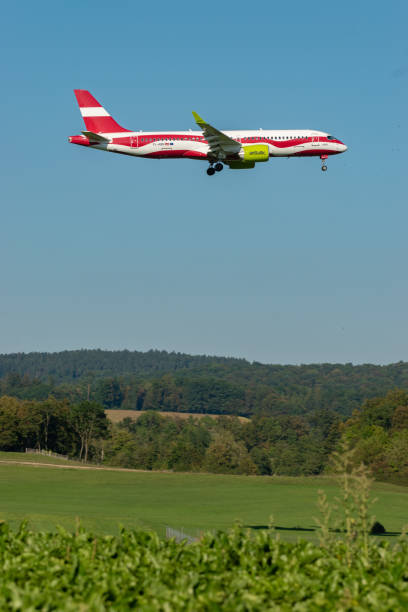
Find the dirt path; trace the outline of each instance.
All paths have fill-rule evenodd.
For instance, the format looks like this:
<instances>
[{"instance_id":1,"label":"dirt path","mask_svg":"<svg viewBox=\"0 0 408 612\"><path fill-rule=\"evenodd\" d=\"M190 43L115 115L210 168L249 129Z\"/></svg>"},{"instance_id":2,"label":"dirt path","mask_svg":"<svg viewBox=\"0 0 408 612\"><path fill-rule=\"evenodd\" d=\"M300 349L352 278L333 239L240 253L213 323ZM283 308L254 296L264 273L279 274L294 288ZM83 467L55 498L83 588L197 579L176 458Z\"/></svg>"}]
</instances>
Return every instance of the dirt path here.
<instances>
[{"instance_id":1,"label":"dirt path","mask_svg":"<svg viewBox=\"0 0 408 612\"><path fill-rule=\"evenodd\" d=\"M31 466L36 467L49 467L67 469L88 470L111 471L152 473L148 470L136 469L113 467L105 467L91 466L87 465L85 466L62 464L45 463L28 461L6 460L0 460L0 464L19 465Z\"/></svg>"}]
</instances>

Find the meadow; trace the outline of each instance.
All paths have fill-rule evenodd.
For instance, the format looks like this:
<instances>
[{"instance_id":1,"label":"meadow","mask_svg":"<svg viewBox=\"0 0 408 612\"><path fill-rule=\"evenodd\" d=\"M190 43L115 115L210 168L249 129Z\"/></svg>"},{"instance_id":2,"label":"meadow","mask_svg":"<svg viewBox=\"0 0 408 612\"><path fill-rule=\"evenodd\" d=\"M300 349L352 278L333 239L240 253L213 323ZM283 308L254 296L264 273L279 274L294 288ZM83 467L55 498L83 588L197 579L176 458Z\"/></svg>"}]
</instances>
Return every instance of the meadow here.
<instances>
[{"instance_id":1,"label":"meadow","mask_svg":"<svg viewBox=\"0 0 408 612\"><path fill-rule=\"evenodd\" d=\"M338 492L337 483L331 477L272 477L219 475L196 473L179 473L145 472L96 469L87 470L54 468L49 466L24 465L1 463L5 456L14 455L9 459L18 460L17 453L0 453L0 519L15 527L25 518L33 530L54 530L58 524L73 531L78 518L85 528L97 534L118 534L119 527L151 529L163 536L167 525L195 536L202 531L229 529L236 520L257 532L267 526L272 515L278 531L284 539L295 540L300 537L317 541L314 517L318 516L317 491L322 488L332 500ZM408 489L390 484L374 483L373 495L377 500L372 508L376 518L384 524L388 532L397 535L408 521ZM26 455L20 454L21 461L26 459Z\"/></svg>"}]
</instances>

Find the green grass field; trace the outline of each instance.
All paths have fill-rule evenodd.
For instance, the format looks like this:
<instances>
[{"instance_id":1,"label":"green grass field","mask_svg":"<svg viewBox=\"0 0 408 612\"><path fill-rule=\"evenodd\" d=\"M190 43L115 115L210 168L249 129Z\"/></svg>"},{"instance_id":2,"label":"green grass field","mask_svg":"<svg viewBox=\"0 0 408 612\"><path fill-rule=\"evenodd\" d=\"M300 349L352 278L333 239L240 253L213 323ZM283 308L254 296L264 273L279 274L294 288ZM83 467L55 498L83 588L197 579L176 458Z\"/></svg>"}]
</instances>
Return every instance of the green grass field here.
<instances>
[{"instance_id":1,"label":"green grass field","mask_svg":"<svg viewBox=\"0 0 408 612\"><path fill-rule=\"evenodd\" d=\"M194 536L202 530L227 529L236 519L255 529L268 525L269 517L273 515L275 525L285 539L295 539L300 536L316 540L314 517L318 515L316 503L318 489L324 489L331 499L338 493L333 479L322 477L293 478L285 477L255 477L199 474L123 472L117 471L64 469L0 463L0 518L15 527L23 519L28 519L32 528L50 530L59 524L72 531L75 527L76 516L83 526L97 533L117 533L120 524L129 528L140 527L153 529L163 536L166 525L182 529ZM408 488L376 483L373 488L373 495L379 499L372 508L374 513L390 532L400 532L404 524L408 524ZM25 460L26 455L20 455L21 460ZM12 460L11 453L6 455Z\"/></svg>"}]
</instances>

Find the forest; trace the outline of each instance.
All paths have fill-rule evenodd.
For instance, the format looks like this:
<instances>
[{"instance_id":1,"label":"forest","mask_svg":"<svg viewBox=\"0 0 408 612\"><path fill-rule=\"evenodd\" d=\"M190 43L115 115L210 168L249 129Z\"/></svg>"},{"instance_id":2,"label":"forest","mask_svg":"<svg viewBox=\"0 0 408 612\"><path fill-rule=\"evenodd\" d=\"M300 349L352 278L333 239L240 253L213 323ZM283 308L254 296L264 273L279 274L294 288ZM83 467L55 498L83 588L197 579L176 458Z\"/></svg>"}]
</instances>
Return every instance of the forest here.
<instances>
[{"instance_id":1,"label":"forest","mask_svg":"<svg viewBox=\"0 0 408 612\"><path fill-rule=\"evenodd\" d=\"M117 424L108 421L103 406L95 401L82 400L78 403L52 397L41 401L7 396L0 397L0 451L24 451L25 447L49 450L86 461L109 465L150 470L190 471L255 475L316 475L330 470L331 456L343 441L354 450L354 462L367 465L377 479L408 485L408 391L394 390L381 397L366 400L351 417L343 420L333 411L323 409L312 411L306 415L254 415L250 420L242 422L235 416L181 418L177 416L166 417L153 410L142 413L137 420L127 419Z\"/></svg>"},{"instance_id":2,"label":"forest","mask_svg":"<svg viewBox=\"0 0 408 612\"><path fill-rule=\"evenodd\" d=\"M95 401L107 408L118 408L136 410L154 410L247 416L262 415L305 415L318 410L331 410L343 418L348 417L368 399L381 396L396 388L408 390L408 363L403 362L387 365L320 364L300 365L270 365L227 357L196 356L152 350L147 352L129 351L78 350L55 353L23 353L0 355L0 395L8 395L21 399L44 400L51 395L57 399L66 399L74 404L84 400Z\"/></svg>"},{"instance_id":3,"label":"forest","mask_svg":"<svg viewBox=\"0 0 408 612\"><path fill-rule=\"evenodd\" d=\"M83 460L131 468L269 475L304 475L319 474L329 469L331 455L342 439L354 449L356 459L368 465L378 479L408 483L408 364L403 362L386 366L325 364L290 366L250 363L244 360L152 351L146 352L83 350L57 353L32 353L0 356L0 451L21 451L27 448L46 449ZM117 425L109 422L104 411L109 408L143 411L137 420L127 419ZM177 418L177 412L219 417ZM163 411L175 413L173 417L162 416ZM237 416L246 416L250 419L242 423Z\"/></svg>"}]
</instances>

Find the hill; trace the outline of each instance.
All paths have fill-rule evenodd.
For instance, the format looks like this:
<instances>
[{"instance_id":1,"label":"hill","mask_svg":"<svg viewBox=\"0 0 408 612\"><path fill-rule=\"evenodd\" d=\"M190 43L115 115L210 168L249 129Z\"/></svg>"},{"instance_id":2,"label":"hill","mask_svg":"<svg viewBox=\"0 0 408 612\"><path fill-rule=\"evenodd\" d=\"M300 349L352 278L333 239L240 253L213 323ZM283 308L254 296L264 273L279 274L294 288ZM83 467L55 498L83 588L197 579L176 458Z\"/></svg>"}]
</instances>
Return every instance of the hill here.
<instances>
[{"instance_id":1,"label":"hill","mask_svg":"<svg viewBox=\"0 0 408 612\"><path fill-rule=\"evenodd\" d=\"M330 364L288 365L263 364L229 357L195 356L179 353L152 350L147 352L129 351L106 351L98 349L69 351L54 353L20 353L0 355L0 393L26 399L44 399L51 394L59 398L66 397L73 401L89 398L99 401L108 409L154 410L217 414L237 414L245 416L256 414L304 414L319 410L332 410L346 418L367 399L380 396L395 388L408 390L408 362L402 362L383 366L377 365Z\"/></svg>"}]
</instances>

